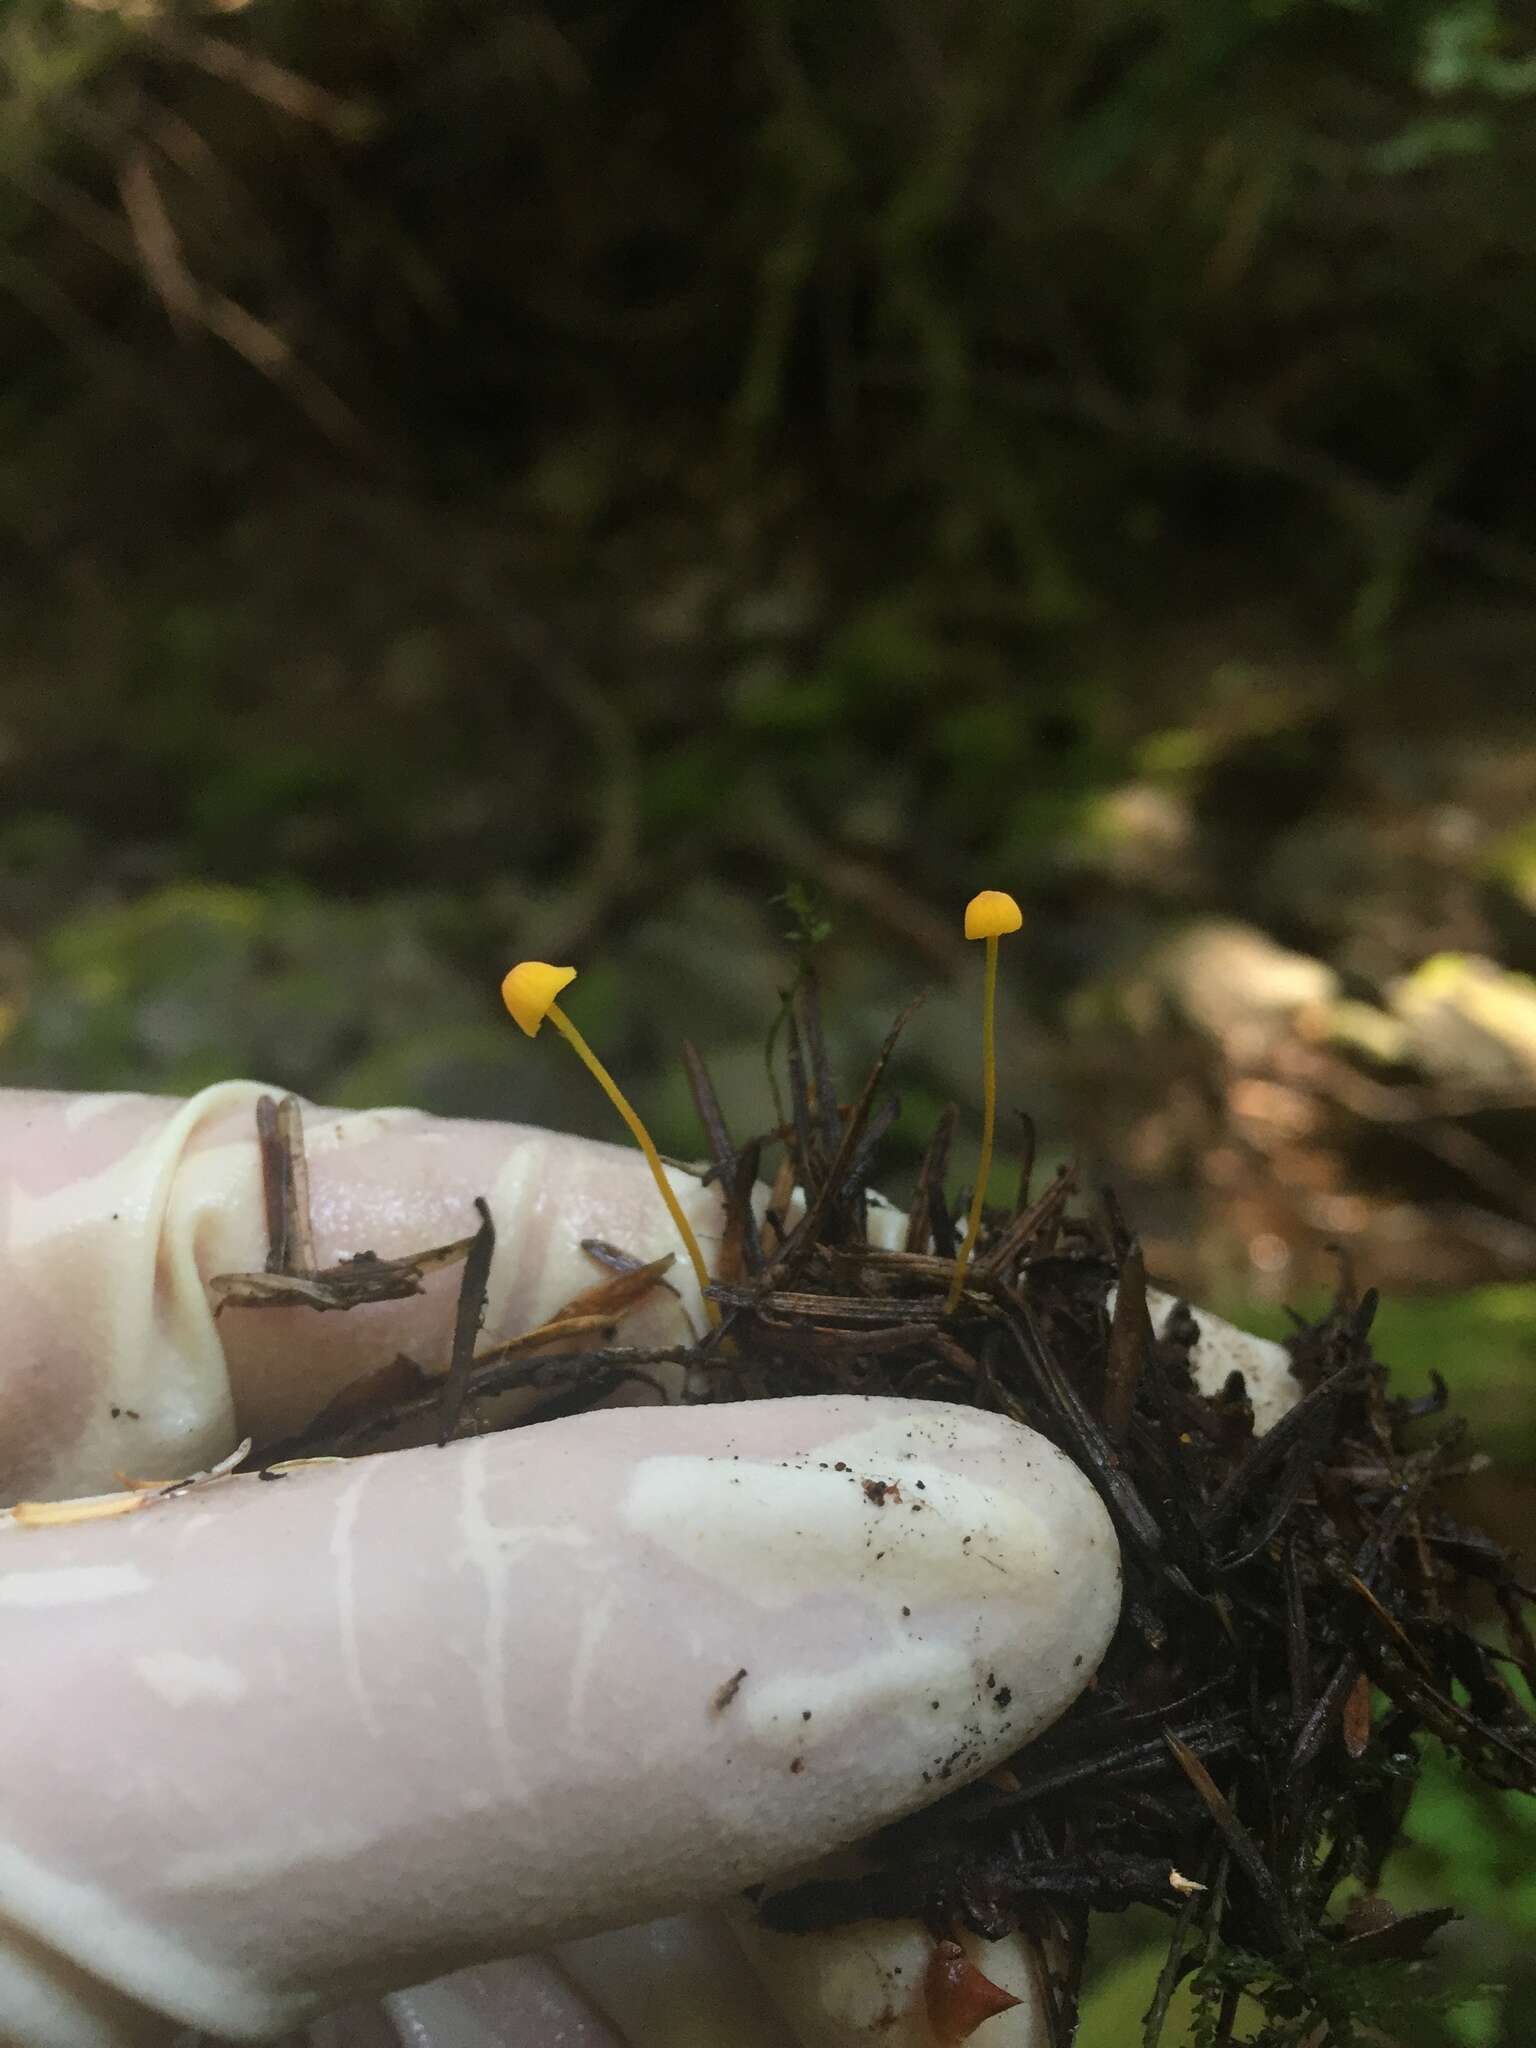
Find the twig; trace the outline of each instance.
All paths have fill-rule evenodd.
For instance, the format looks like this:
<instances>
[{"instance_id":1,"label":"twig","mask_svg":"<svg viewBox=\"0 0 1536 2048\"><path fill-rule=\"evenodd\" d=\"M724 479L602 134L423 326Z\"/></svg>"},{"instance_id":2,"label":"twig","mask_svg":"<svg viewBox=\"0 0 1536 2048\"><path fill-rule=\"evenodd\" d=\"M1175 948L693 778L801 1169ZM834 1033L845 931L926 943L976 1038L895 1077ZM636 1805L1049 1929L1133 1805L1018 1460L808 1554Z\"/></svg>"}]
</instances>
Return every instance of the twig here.
<instances>
[{"instance_id":1,"label":"twig","mask_svg":"<svg viewBox=\"0 0 1536 2048\"><path fill-rule=\"evenodd\" d=\"M439 1405L439 1445L448 1443L456 1433L468 1391L475 1341L484 1320L489 1276L497 1238L491 1213L483 1197L475 1197L475 1206L482 1220L465 1259L456 1308L453 1343L448 1372L444 1380Z\"/></svg>"}]
</instances>

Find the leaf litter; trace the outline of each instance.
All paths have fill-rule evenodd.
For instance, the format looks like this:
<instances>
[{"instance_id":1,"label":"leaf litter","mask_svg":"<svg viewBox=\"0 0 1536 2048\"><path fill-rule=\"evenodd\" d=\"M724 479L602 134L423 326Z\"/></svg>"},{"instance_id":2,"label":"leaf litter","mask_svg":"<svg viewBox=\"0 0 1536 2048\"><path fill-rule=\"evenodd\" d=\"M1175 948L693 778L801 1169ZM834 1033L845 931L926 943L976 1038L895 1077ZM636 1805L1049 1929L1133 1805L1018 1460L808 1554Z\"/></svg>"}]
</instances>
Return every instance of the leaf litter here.
<instances>
[{"instance_id":1,"label":"leaf litter","mask_svg":"<svg viewBox=\"0 0 1536 2048\"><path fill-rule=\"evenodd\" d=\"M1264 2048L1361 2040L1362 2013L1380 2016L1385 1964L1403 1987L1451 1909L1397 1914L1378 1891L1386 1857L1399 1840L1429 1738L1486 1786L1536 1792L1536 1649L1523 1614L1532 1590L1501 1546L1448 1511L1445 1490L1475 1462L1442 1380L1418 1400L1399 1396L1369 1340L1377 1301L1344 1278L1330 1310L1287 1340L1301 1398L1262 1438L1239 1372L1212 1399L1198 1391L1190 1362L1199 1323L1182 1307L1154 1333L1140 1249L1111 1197L1086 1201L1069 1168L1036 1194L1027 1166L1012 1209L987 1212L957 1314L944 1316L956 1235L943 1184L957 1112L938 1116L897 1252L869 1243L865 1189L879 1178L878 1139L895 1114L884 1076L913 1004L899 1017L856 1098L837 1099L814 972L802 971L773 1032L784 1040L788 1109L777 1128L736 1145L697 1049L683 1057L725 1211L724 1254L712 1293L722 1320L687 1344L616 1344L623 1316L665 1282L667 1266L597 1242L586 1247L602 1277L536 1331L475 1351L495 1225L413 1260L356 1259L319 1273L312 1262L297 1107L264 1105L259 1118L272 1253L264 1275L226 1276L215 1288L225 1308L304 1303L326 1310L416 1289L432 1265L463 1262L452 1359L441 1365L382 1359L288 1444L258 1447L264 1463L353 1453L435 1414L441 1436L578 1412L680 1367L685 1401L838 1393L964 1402L1029 1424L1070 1455L1099 1491L1120 1536L1126 1583L1121 1623L1094 1681L1055 1725L986 1779L960 1788L865 1843L862 1875L796 1884L758 1899L770 1926L810 1932L880 1917L920 1919L936 1940L927 1998L955 2040L982 2022L994 1989L956 1961L959 1934L994 1939L1020 1928L1041 1940L1052 2048L1071 2048L1092 1915L1146 1905L1167 1917L1170 1943L1142 2037L1156 2048L1177 1984L1192 1976L1210 2048L1233 2041L1245 1992L1264 2012ZM513 1423L486 1414L486 1403L517 1387L537 1396ZM776 1147L765 1212L751 1194ZM722 1712L747 1674L735 1674L714 1697ZM1338 1904L1346 1878L1360 1887L1348 1914Z\"/></svg>"}]
</instances>

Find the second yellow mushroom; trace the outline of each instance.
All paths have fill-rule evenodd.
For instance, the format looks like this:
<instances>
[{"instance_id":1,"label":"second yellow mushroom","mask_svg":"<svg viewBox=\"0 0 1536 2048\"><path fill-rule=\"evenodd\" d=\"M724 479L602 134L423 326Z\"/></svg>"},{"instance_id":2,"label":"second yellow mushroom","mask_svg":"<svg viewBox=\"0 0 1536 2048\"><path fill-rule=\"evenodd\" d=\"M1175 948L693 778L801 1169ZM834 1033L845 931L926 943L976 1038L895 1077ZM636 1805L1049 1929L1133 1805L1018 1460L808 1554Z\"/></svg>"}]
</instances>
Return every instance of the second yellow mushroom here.
<instances>
[{"instance_id":1,"label":"second yellow mushroom","mask_svg":"<svg viewBox=\"0 0 1536 2048\"><path fill-rule=\"evenodd\" d=\"M985 981L983 1003L983 1068L984 1110L981 1152L965 1237L956 1258L954 1275L946 1304L946 1313L953 1313L959 1304L981 1223L992 1160L996 1102L995 1053L995 1003L999 937L1020 930L1023 919L1019 905L1009 893L988 889L974 896L966 907L964 925L966 939L986 941Z\"/></svg>"}]
</instances>

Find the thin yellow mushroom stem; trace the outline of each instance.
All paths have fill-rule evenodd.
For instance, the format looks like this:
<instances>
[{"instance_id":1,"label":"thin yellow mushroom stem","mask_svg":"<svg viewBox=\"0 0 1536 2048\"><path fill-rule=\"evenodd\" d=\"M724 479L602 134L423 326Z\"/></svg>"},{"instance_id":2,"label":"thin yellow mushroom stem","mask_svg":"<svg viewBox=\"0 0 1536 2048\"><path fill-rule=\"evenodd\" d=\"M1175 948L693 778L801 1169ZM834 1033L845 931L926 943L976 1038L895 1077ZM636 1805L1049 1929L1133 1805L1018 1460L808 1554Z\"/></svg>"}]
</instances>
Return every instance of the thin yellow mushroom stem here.
<instances>
[{"instance_id":1,"label":"thin yellow mushroom stem","mask_svg":"<svg viewBox=\"0 0 1536 2048\"><path fill-rule=\"evenodd\" d=\"M971 1258L979 1232L992 1161L996 1100L995 1049L995 1000L999 944L997 935L987 936L983 1006L983 1065L984 1107L981 1152L966 1233L958 1254L945 1312L952 1315L960 1303Z\"/></svg>"},{"instance_id":2,"label":"thin yellow mushroom stem","mask_svg":"<svg viewBox=\"0 0 1536 2048\"><path fill-rule=\"evenodd\" d=\"M550 1002L546 1013L596 1079L625 1122L643 1154L693 1266L710 1324L719 1325L720 1311L707 1292L711 1282L701 1248L669 1182L655 1146L636 1112L574 1023L566 1015L557 1002Z\"/></svg>"}]
</instances>

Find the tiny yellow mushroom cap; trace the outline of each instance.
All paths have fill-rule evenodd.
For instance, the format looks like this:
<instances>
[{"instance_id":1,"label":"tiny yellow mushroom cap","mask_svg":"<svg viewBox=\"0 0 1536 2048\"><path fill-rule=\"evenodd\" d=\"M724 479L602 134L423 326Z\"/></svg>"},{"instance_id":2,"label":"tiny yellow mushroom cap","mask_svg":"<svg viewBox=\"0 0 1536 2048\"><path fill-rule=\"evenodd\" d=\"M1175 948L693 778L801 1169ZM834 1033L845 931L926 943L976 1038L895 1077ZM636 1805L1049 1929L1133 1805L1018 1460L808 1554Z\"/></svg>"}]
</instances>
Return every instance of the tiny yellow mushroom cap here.
<instances>
[{"instance_id":1,"label":"tiny yellow mushroom cap","mask_svg":"<svg viewBox=\"0 0 1536 2048\"><path fill-rule=\"evenodd\" d=\"M965 937L970 940L986 939L1008 934L1020 930L1023 920L1019 905L1011 895L997 890L984 890L973 897L966 907L964 921Z\"/></svg>"},{"instance_id":2,"label":"tiny yellow mushroom cap","mask_svg":"<svg viewBox=\"0 0 1536 2048\"><path fill-rule=\"evenodd\" d=\"M550 1008L564 989L576 978L577 970L572 967L561 967L538 961L522 961L505 976L501 986L502 997L510 1014L523 1031L531 1037L536 1035Z\"/></svg>"}]
</instances>

